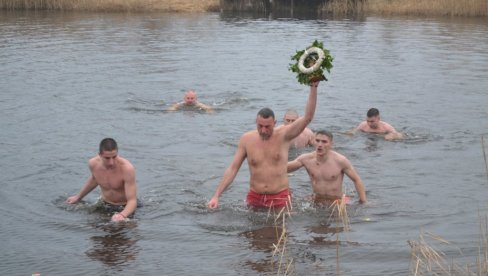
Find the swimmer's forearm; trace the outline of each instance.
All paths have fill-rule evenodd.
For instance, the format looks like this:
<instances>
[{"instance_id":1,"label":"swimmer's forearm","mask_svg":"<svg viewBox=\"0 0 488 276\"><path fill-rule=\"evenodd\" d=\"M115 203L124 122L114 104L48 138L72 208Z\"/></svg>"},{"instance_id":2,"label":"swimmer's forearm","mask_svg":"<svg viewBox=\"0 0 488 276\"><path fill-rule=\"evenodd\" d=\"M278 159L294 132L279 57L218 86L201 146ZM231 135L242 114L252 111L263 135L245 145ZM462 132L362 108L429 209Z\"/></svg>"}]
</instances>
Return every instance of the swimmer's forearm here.
<instances>
[{"instance_id":1,"label":"swimmer's forearm","mask_svg":"<svg viewBox=\"0 0 488 276\"><path fill-rule=\"evenodd\" d=\"M366 198L365 188L363 183L361 182L363 181L359 181L355 183L356 189L359 196L359 199L360 203L366 203L367 199Z\"/></svg>"},{"instance_id":2,"label":"swimmer's forearm","mask_svg":"<svg viewBox=\"0 0 488 276\"><path fill-rule=\"evenodd\" d=\"M304 116L306 120L306 124L308 125L312 120L313 119L316 107L317 97L317 90L318 84L320 82L315 82L310 85L310 91L307 103L305 110Z\"/></svg>"},{"instance_id":3,"label":"swimmer's forearm","mask_svg":"<svg viewBox=\"0 0 488 276\"><path fill-rule=\"evenodd\" d=\"M229 168L225 171L224 175L221 180L213 196L215 198L219 198L221 195L228 187L233 181L237 173L237 170L234 170L230 168Z\"/></svg>"},{"instance_id":4,"label":"swimmer's forearm","mask_svg":"<svg viewBox=\"0 0 488 276\"><path fill-rule=\"evenodd\" d=\"M130 199L132 200L128 200L125 208L118 214L120 214L126 218L128 217L134 213L137 207L137 199Z\"/></svg>"},{"instance_id":5,"label":"swimmer's forearm","mask_svg":"<svg viewBox=\"0 0 488 276\"><path fill-rule=\"evenodd\" d=\"M213 196L215 198L220 198L220 197L223 193L228 187L231 183L233 181L226 181L223 179L219 184Z\"/></svg>"},{"instance_id":6,"label":"swimmer's forearm","mask_svg":"<svg viewBox=\"0 0 488 276\"><path fill-rule=\"evenodd\" d=\"M78 196L80 200L82 199L95 188L98 186L93 176L90 176L85 183L81 190L79 191Z\"/></svg>"},{"instance_id":7,"label":"swimmer's forearm","mask_svg":"<svg viewBox=\"0 0 488 276\"><path fill-rule=\"evenodd\" d=\"M290 173L295 171L299 169L302 165L299 161L293 160L295 161L291 161L287 163L287 173Z\"/></svg>"}]
</instances>

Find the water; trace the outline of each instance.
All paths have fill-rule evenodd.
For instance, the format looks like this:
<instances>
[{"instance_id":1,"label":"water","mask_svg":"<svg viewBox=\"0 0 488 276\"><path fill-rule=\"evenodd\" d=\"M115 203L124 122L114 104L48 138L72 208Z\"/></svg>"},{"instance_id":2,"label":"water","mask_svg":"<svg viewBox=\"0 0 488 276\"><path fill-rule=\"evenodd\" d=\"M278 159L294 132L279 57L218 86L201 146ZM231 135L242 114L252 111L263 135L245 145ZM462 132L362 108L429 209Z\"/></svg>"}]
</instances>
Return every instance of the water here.
<instances>
[{"instance_id":1,"label":"water","mask_svg":"<svg viewBox=\"0 0 488 276\"><path fill-rule=\"evenodd\" d=\"M280 120L287 109L292 108L303 114L308 89L295 81L293 73L287 70L291 55L317 39L323 41L335 59L329 82L320 84L318 105L311 129L331 129L335 135L335 148L350 159L365 183L369 202L365 207L354 204L348 207L352 230L339 233L339 259L337 258L335 224L329 224L327 211L313 208L303 199L311 193L305 170L298 171L289 178L295 199L294 213L288 223L288 256L294 260L294 275L408 275L410 258L409 240L417 240L421 231L429 231L451 242L452 246L443 248L455 263L473 265L478 255L479 225L487 211L485 167L480 139L488 134L487 106L488 68L488 19L365 18L356 20L340 19L296 19L208 14L127 14L2 12L0 19L0 157L1 176L0 209L2 214L0 268L3 275L114 275L274 275L270 246L275 242L272 224L266 214L248 212L244 203L248 177L247 163L243 165L232 186L221 198L221 208L215 211L206 210L206 204L234 153L240 134L253 128L256 111L265 106L272 107ZM87 160L96 154L99 141L109 135L119 142L119 153L134 164L137 171L138 194L145 204L131 221L121 225L110 223L108 215L92 210L100 192L91 192L82 204L70 206L63 203L66 197L77 192L88 176ZM350 137L340 134L357 125L370 107L380 108L382 118L409 136L405 141L389 142L367 134ZM187 89L195 89L201 101L215 106L217 112L210 114L187 111L175 113L163 112L173 103L180 100ZM345 189L354 190L351 182L346 180ZM290 152L290 159L301 152Z\"/></svg>"}]
</instances>

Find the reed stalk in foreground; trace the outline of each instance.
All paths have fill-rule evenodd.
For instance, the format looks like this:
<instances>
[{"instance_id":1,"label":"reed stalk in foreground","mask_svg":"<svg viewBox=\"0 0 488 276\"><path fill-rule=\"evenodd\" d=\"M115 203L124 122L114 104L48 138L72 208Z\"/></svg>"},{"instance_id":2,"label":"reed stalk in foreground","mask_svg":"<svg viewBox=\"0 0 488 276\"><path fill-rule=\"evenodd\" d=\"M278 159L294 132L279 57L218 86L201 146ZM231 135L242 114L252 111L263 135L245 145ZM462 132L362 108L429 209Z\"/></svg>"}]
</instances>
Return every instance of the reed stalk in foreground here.
<instances>
[{"instance_id":1,"label":"reed stalk in foreground","mask_svg":"<svg viewBox=\"0 0 488 276\"><path fill-rule=\"evenodd\" d=\"M350 222L349 217L347 212L347 208L345 194L343 194L341 200L335 200L331 205L332 211L329 217L329 223L331 219L335 220L337 223L342 224L343 230L345 232L349 231L349 226ZM340 246L339 230L337 230L336 233L336 275L340 275L340 255L339 244ZM340 228L335 228L338 229Z\"/></svg>"},{"instance_id":2,"label":"reed stalk in foreground","mask_svg":"<svg viewBox=\"0 0 488 276\"><path fill-rule=\"evenodd\" d=\"M482 134L481 139L481 143L483 154L485 166L485 173L488 181L488 165L485 149L485 147L484 138Z\"/></svg>"},{"instance_id":3,"label":"reed stalk in foreground","mask_svg":"<svg viewBox=\"0 0 488 276\"><path fill-rule=\"evenodd\" d=\"M272 255L273 259L278 256L277 266L278 272L277 270L276 275L293 275L293 258L289 256L287 247L288 243L288 234L286 226L287 218L291 218L291 198L286 205L286 208L282 208L278 214L274 213L274 223L276 228L277 242L273 244L273 251ZM269 217L271 213L271 207L268 212ZM281 227L281 233L278 231Z\"/></svg>"},{"instance_id":4,"label":"reed stalk in foreground","mask_svg":"<svg viewBox=\"0 0 488 276\"><path fill-rule=\"evenodd\" d=\"M462 266L452 263L448 263L446 256L443 252L431 245L434 242L438 242L443 245L450 245L450 243L444 239L431 233L422 231L418 241L407 241L411 248L410 276L433 275L480 275L488 275L488 246L486 230L486 223L487 219L485 217L485 226L480 224L480 246L476 264L477 273L473 272L469 264ZM426 237L432 240L428 243L425 237ZM458 249L461 255L463 253Z\"/></svg>"}]
</instances>

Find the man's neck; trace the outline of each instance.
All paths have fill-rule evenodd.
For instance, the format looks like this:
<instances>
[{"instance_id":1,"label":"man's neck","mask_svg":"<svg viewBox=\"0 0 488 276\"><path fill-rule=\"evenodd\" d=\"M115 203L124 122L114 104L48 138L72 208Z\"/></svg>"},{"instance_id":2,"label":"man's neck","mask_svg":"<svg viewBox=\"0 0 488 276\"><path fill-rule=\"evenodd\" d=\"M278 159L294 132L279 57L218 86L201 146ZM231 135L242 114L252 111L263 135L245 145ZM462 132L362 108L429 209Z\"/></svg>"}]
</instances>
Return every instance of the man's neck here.
<instances>
[{"instance_id":1,"label":"man's neck","mask_svg":"<svg viewBox=\"0 0 488 276\"><path fill-rule=\"evenodd\" d=\"M316 153L315 158L316 156L316 161L319 163L323 163L327 161L328 159L328 154L329 156L328 152L323 153L325 154L319 155Z\"/></svg>"}]
</instances>

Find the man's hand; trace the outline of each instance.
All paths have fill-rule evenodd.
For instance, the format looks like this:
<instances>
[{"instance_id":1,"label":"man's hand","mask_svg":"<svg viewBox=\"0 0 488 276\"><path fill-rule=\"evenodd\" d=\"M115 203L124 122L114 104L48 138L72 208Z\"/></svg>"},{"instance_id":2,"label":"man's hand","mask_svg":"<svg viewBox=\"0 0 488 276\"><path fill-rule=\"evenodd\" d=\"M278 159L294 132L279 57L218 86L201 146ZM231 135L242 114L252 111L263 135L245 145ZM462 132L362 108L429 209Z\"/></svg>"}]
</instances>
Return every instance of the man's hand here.
<instances>
[{"instance_id":1,"label":"man's hand","mask_svg":"<svg viewBox=\"0 0 488 276\"><path fill-rule=\"evenodd\" d=\"M116 213L112 216L111 220L115 222L119 221L123 221L127 218L121 213Z\"/></svg>"},{"instance_id":2,"label":"man's hand","mask_svg":"<svg viewBox=\"0 0 488 276\"><path fill-rule=\"evenodd\" d=\"M320 81L313 81L315 82L310 82L310 86L316 88L317 88Z\"/></svg>"},{"instance_id":3,"label":"man's hand","mask_svg":"<svg viewBox=\"0 0 488 276\"><path fill-rule=\"evenodd\" d=\"M72 196L66 199L68 200L64 201L69 204L74 204L79 202L80 201L80 197L77 195L73 196Z\"/></svg>"},{"instance_id":4,"label":"man's hand","mask_svg":"<svg viewBox=\"0 0 488 276\"><path fill-rule=\"evenodd\" d=\"M214 209L218 207L219 199L215 197L213 197L208 203L207 205L209 207L207 208Z\"/></svg>"}]
</instances>

